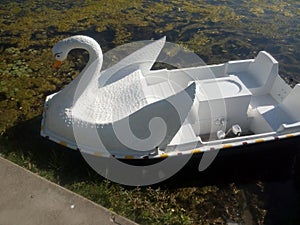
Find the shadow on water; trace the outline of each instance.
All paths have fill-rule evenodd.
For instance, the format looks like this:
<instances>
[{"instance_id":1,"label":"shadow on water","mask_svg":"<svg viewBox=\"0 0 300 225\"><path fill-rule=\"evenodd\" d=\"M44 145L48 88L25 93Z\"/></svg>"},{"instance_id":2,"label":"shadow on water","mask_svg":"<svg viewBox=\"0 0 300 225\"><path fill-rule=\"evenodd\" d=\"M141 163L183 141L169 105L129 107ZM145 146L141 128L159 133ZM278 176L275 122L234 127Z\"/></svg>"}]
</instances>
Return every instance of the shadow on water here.
<instances>
[{"instance_id":1,"label":"shadow on water","mask_svg":"<svg viewBox=\"0 0 300 225\"><path fill-rule=\"evenodd\" d=\"M243 194L243 201L245 201L245 209L250 211L251 216L244 219L247 224L255 224L253 219L257 216L253 209L256 207L251 198L258 196L258 199L263 202L263 207L266 211L263 224L271 225L276 224L299 224L300 218L300 168L299 161L300 150L297 138L293 140L288 140L268 146L268 143L257 147L250 147L244 151L240 149L229 152L224 151L219 153L214 162L203 172L198 172L198 166L201 156L193 157L188 165L187 165L177 174L165 182L166 188L201 187L211 185L215 185L221 188L226 188L230 183L234 183L240 190Z\"/></svg>"},{"instance_id":2,"label":"shadow on water","mask_svg":"<svg viewBox=\"0 0 300 225\"><path fill-rule=\"evenodd\" d=\"M196 156L191 159L188 165L185 166L177 175L179 180L181 177L186 182L179 182L179 185L183 183L187 186L187 181L191 181L191 186L199 185L218 184L232 182L236 182L242 184L250 183L256 180L262 180L267 182L278 181L288 179L292 176L293 162L296 151L296 149L291 149L290 151L282 152L280 148L270 149L265 149L264 146L251 146L248 148L234 150L236 149L220 151L218 155L211 165L203 172L198 172L198 166L201 156Z\"/></svg>"}]
</instances>

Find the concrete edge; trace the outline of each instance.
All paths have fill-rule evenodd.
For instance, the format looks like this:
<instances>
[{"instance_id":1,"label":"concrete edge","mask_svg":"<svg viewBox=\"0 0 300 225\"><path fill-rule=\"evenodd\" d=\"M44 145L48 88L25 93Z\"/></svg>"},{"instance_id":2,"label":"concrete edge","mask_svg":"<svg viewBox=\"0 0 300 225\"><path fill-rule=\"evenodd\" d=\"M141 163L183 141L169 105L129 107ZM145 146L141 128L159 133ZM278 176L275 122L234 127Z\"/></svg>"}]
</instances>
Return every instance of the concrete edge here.
<instances>
[{"instance_id":1,"label":"concrete edge","mask_svg":"<svg viewBox=\"0 0 300 225\"><path fill-rule=\"evenodd\" d=\"M134 225L138 225L138 224L102 206L84 197L65 188L57 184L50 181L45 178L38 175L4 158L0 155L0 167L3 167L3 164L5 164L4 167L8 169L10 168L14 168L14 170L19 170L17 171L21 174L17 177L20 179L24 178L29 175L31 177L35 179L39 180L39 182L46 183L44 184L49 185L50 188L58 190L58 191L66 196L72 196L78 199L78 201L84 202L85 206L92 208L95 208L92 210L99 210L99 212L106 214L106 218L105 219L109 218L110 221L106 221L100 224L111 224ZM5 176L4 177L4 181L2 180L3 176L3 173L2 174L0 170L0 175L1 183L7 180ZM1 211L4 204L1 203L1 197L0 199L0 211ZM1 186L3 187L2 183L1 185L0 183L0 189L2 189ZM4 192L6 191L2 190L2 194ZM2 170L2 172L5 172L5 170ZM23 174L24 172L24 176L20 176ZM7 191L11 191L11 189L9 190L5 190ZM5 185L4 184L4 189L5 189Z\"/></svg>"}]
</instances>

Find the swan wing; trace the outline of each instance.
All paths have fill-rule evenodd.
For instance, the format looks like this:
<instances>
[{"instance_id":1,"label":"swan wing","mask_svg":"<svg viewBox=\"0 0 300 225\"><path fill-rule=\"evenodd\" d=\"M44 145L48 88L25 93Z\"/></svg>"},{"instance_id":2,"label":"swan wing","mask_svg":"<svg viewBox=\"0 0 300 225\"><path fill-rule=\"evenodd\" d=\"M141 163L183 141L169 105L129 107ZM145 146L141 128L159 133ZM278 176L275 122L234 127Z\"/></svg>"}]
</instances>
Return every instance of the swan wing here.
<instances>
[{"instance_id":1,"label":"swan wing","mask_svg":"<svg viewBox=\"0 0 300 225\"><path fill-rule=\"evenodd\" d=\"M192 84L180 92L169 97L145 106L127 117L120 120L114 121L112 123L104 124L97 129L103 145L113 154L118 155L126 155L130 154L135 155L143 155L147 152L152 151L157 147L164 149L169 144L184 122L193 104L195 96L195 83Z\"/></svg>"},{"instance_id":2,"label":"swan wing","mask_svg":"<svg viewBox=\"0 0 300 225\"><path fill-rule=\"evenodd\" d=\"M117 63L111 67L101 72L98 81L100 87L110 84L121 79L130 74L134 71L140 69L143 74L149 71L155 62L161 51L166 41L166 36L160 39L150 43L127 56Z\"/></svg>"}]
</instances>

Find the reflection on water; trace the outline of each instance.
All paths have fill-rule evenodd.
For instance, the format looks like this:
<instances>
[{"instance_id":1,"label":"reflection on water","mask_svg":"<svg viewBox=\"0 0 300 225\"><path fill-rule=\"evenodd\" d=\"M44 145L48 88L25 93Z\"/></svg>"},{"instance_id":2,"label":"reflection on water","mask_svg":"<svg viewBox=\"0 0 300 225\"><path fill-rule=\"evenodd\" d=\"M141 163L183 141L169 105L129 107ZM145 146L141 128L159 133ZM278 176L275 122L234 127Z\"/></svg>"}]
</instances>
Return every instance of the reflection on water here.
<instances>
[{"instance_id":1,"label":"reflection on water","mask_svg":"<svg viewBox=\"0 0 300 225\"><path fill-rule=\"evenodd\" d=\"M60 89L77 75L87 60L87 54L81 51L74 51L59 71L53 70L51 66L53 62L51 48L56 41L65 37L77 34L89 35L97 40L105 51L127 42L154 38L154 40L166 35L168 41L178 43L197 53L207 63L220 63L228 60L252 58L261 50L265 50L271 53L279 62L281 76L292 85L300 81L299 73L300 65L300 2L295 0L284 1L280 0L253 1L241 0L196 0L192 1L174 0L166 0L146 1L136 0L98 1L94 0L82 1L60 1L54 0L46 1L12 1L0 0L0 113L0 127L1 137L10 128L41 114L45 96ZM258 221L264 218L264 204L260 204L255 211L261 214L254 221ZM263 185L269 186L281 188L280 184L273 186L270 182ZM257 196L254 192L248 191L250 197Z\"/></svg>"}]
</instances>

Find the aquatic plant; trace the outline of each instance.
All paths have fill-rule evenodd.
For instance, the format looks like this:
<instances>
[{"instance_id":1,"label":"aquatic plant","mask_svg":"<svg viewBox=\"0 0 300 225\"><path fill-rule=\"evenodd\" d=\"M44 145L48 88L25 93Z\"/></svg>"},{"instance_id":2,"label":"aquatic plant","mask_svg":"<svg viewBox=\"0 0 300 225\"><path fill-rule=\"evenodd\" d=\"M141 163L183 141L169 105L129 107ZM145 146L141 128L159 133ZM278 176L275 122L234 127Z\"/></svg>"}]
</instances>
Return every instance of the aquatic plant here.
<instances>
[{"instance_id":1,"label":"aquatic plant","mask_svg":"<svg viewBox=\"0 0 300 225\"><path fill-rule=\"evenodd\" d=\"M46 96L59 90L77 76L87 60L87 53L74 50L59 70L52 69L53 59L50 48L59 40L65 37L77 34L87 34L97 39L105 51L131 41L163 37L165 34L168 41L178 43L197 53L206 63L218 63L233 59L254 57L259 50L268 50L280 63L280 72L289 83L293 84L300 80L298 75L300 62L300 3L296 1L270 0L264 1L254 0L250 1L200 0L189 1L177 0L152 1L132 0L119 0L57 1L28 0L24 1L1 1L0 6L0 143L7 150L1 150L0 154L37 173L124 215L144 224L225 224L228 220L243 222L242 214L250 208L255 224L262 224L266 213L264 204L259 201L264 193L230 183L224 187L216 186L169 188L139 188L131 189L103 180L88 167L79 156L39 138L40 118ZM256 189L263 184L253 184ZM79 167L74 168L74 160Z\"/></svg>"}]
</instances>

